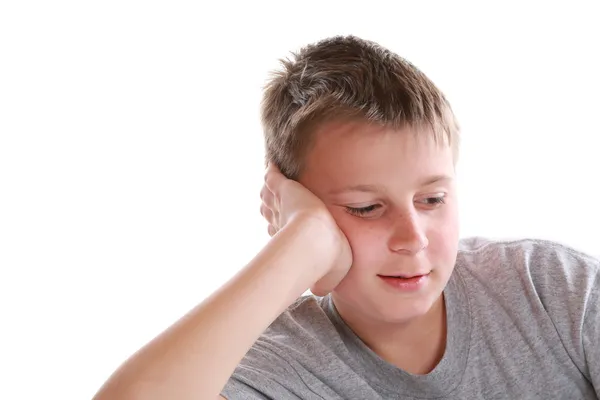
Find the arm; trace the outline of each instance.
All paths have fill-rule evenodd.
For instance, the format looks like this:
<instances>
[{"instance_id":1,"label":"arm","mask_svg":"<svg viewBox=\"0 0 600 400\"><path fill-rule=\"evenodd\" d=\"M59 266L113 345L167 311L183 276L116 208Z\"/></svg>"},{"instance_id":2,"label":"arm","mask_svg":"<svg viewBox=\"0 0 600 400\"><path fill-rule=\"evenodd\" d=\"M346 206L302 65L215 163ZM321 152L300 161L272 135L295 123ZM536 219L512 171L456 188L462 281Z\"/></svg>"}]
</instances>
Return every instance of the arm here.
<instances>
[{"instance_id":1,"label":"arm","mask_svg":"<svg viewBox=\"0 0 600 400\"><path fill-rule=\"evenodd\" d=\"M305 218L293 222L280 231L256 257L238 274L215 293L138 352L117 370L96 396L95 400L142 399L177 399L216 398L239 362L257 338L279 314L319 278L320 264L329 256L322 256L337 247L333 237L318 219ZM329 262L335 261L330 256ZM321 238L315 242L314 237Z\"/></svg>"},{"instance_id":2,"label":"arm","mask_svg":"<svg viewBox=\"0 0 600 400\"><path fill-rule=\"evenodd\" d=\"M313 284L321 292L330 290L338 283L348 270L351 258L349 245L326 209L310 192L297 183L286 179L276 171L271 170L267 177L268 190L263 197L263 214L270 223L269 230L273 237L261 252L235 276L217 291L128 359L109 379L95 396L95 400L145 399L216 399L240 361L263 331L294 301Z\"/></svg>"}]
</instances>

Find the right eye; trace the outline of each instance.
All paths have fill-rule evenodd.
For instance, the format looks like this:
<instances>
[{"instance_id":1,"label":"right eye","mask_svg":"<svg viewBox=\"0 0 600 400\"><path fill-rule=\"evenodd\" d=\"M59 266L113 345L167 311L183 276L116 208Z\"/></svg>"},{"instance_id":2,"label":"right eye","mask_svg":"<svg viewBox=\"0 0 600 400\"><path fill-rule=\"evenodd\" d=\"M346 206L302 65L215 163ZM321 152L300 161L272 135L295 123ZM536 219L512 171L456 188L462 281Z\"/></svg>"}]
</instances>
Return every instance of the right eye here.
<instances>
[{"instance_id":1,"label":"right eye","mask_svg":"<svg viewBox=\"0 0 600 400\"><path fill-rule=\"evenodd\" d=\"M368 216L373 213L380 208L381 208L381 205L377 204L367 206L363 207L345 207L347 212L353 215L361 217Z\"/></svg>"}]
</instances>

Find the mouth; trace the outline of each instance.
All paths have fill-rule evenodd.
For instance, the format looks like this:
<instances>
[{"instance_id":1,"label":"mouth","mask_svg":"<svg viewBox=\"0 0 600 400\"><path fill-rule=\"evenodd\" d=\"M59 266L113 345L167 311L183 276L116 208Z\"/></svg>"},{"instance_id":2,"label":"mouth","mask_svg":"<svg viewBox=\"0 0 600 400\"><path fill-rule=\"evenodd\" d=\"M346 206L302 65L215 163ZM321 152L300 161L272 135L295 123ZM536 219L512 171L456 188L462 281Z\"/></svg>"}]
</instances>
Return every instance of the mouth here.
<instances>
[{"instance_id":1,"label":"mouth","mask_svg":"<svg viewBox=\"0 0 600 400\"><path fill-rule=\"evenodd\" d=\"M428 273L405 275L378 275L379 278L390 287L400 291L409 292L417 292L426 287L429 281L429 277L431 272L426 272Z\"/></svg>"},{"instance_id":2,"label":"mouth","mask_svg":"<svg viewBox=\"0 0 600 400\"><path fill-rule=\"evenodd\" d=\"M429 275L429 272L425 273L409 275L378 275L379 277L386 278L393 278L409 280L412 279L416 279Z\"/></svg>"}]
</instances>

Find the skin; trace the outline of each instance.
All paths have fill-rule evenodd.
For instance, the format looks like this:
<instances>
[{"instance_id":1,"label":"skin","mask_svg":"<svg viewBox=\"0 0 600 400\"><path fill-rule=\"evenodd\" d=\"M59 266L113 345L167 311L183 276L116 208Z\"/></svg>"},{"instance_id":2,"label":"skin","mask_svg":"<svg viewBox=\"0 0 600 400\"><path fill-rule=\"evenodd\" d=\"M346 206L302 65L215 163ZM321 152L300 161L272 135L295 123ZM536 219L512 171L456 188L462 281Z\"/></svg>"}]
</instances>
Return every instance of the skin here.
<instances>
[{"instance_id":1,"label":"skin","mask_svg":"<svg viewBox=\"0 0 600 400\"><path fill-rule=\"evenodd\" d=\"M132 355L113 373L96 394L94 400L149 399L222 399L219 394L244 355L265 329L293 302L309 288L317 295L332 293L334 304L347 324L382 358L411 373L420 374L432 370L443 354L445 342L445 312L442 292L453 269L458 246L458 217L454 184L454 167L450 148L436 145L428 139L416 140L410 132L398 132L358 122L324 124L316 134L316 140L306 159L306 167L298 181L287 179L272 164L267 170L261 194L261 212L267 222L271 239L261 251L224 285ZM430 273L421 291L409 293L390 288L378 275L411 275ZM360 190L347 188L363 185Z\"/></svg>"},{"instance_id":2,"label":"skin","mask_svg":"<svg viewBox=\"0 0 600 400\"><path fill-rule=\"evenodd\" d=\"M437 145L425 131L419 136L407 131L398 131L361 122L334 122L323 126L315 134L315 142L306 157L306 166L299 181L322 200L349 242L353 260L351 269L332 293L334 303L341 316L363 341L384 359L412 373L421 374L430 372L440 360L445 349L445 310L442 292L452 272L456 260L459 235L459 220L455 181L455 169L452 150L448 145ZM377 275L417 275L429 272L426 285L418 292L405 292L392 288Z\"/></svg>"}]
</instances>

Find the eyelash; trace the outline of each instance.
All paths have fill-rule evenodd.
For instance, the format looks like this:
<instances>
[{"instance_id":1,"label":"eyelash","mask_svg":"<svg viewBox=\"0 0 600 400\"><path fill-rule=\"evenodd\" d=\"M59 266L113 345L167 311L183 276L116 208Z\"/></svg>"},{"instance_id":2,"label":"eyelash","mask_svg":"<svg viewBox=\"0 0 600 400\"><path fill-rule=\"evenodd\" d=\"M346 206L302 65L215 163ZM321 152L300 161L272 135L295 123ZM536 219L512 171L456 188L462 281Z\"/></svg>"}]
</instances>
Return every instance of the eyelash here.
<instances>
[{"instance_id":1,"label":"eyelash","mask_svg":"<svg viewBox=\"0 0 600 400\"><path fill-rule=\"evenodd\" d=\"M430 203L427 204L429 205L437 205L444 204L445 202L445 196L440 196L436 197L432 197L425 199L428 200L434 200Z\"/></svg>"},{"instance_id":2,"label":"eyelash","mask_svg":"<svg viewBox=\"0 0 600 400\"><path fill-rule=\"evenodd\" d=\"M346 207L347 212L353 215L358 216L364 216L380 208L382 206L378 204L374 204L364 207L357 208L351 207ZM436 197L431 197L426 199L427 203L426 205L434 207L445 204L445 196L440 196Z\"/></svg>"},{"instance_id":3,"label":"eyelash","mask_svg":"<svg viewBox=\"0 0 600 400\"><path fill-rule=\"evenodd\" d=\"M377 204L374 204L369 206L357 208L351 207L346 207L346 210L351 214L357 216L363 216L371 212L372 212L381 207L381 206Z\"/></svg>"}]
</instances>

